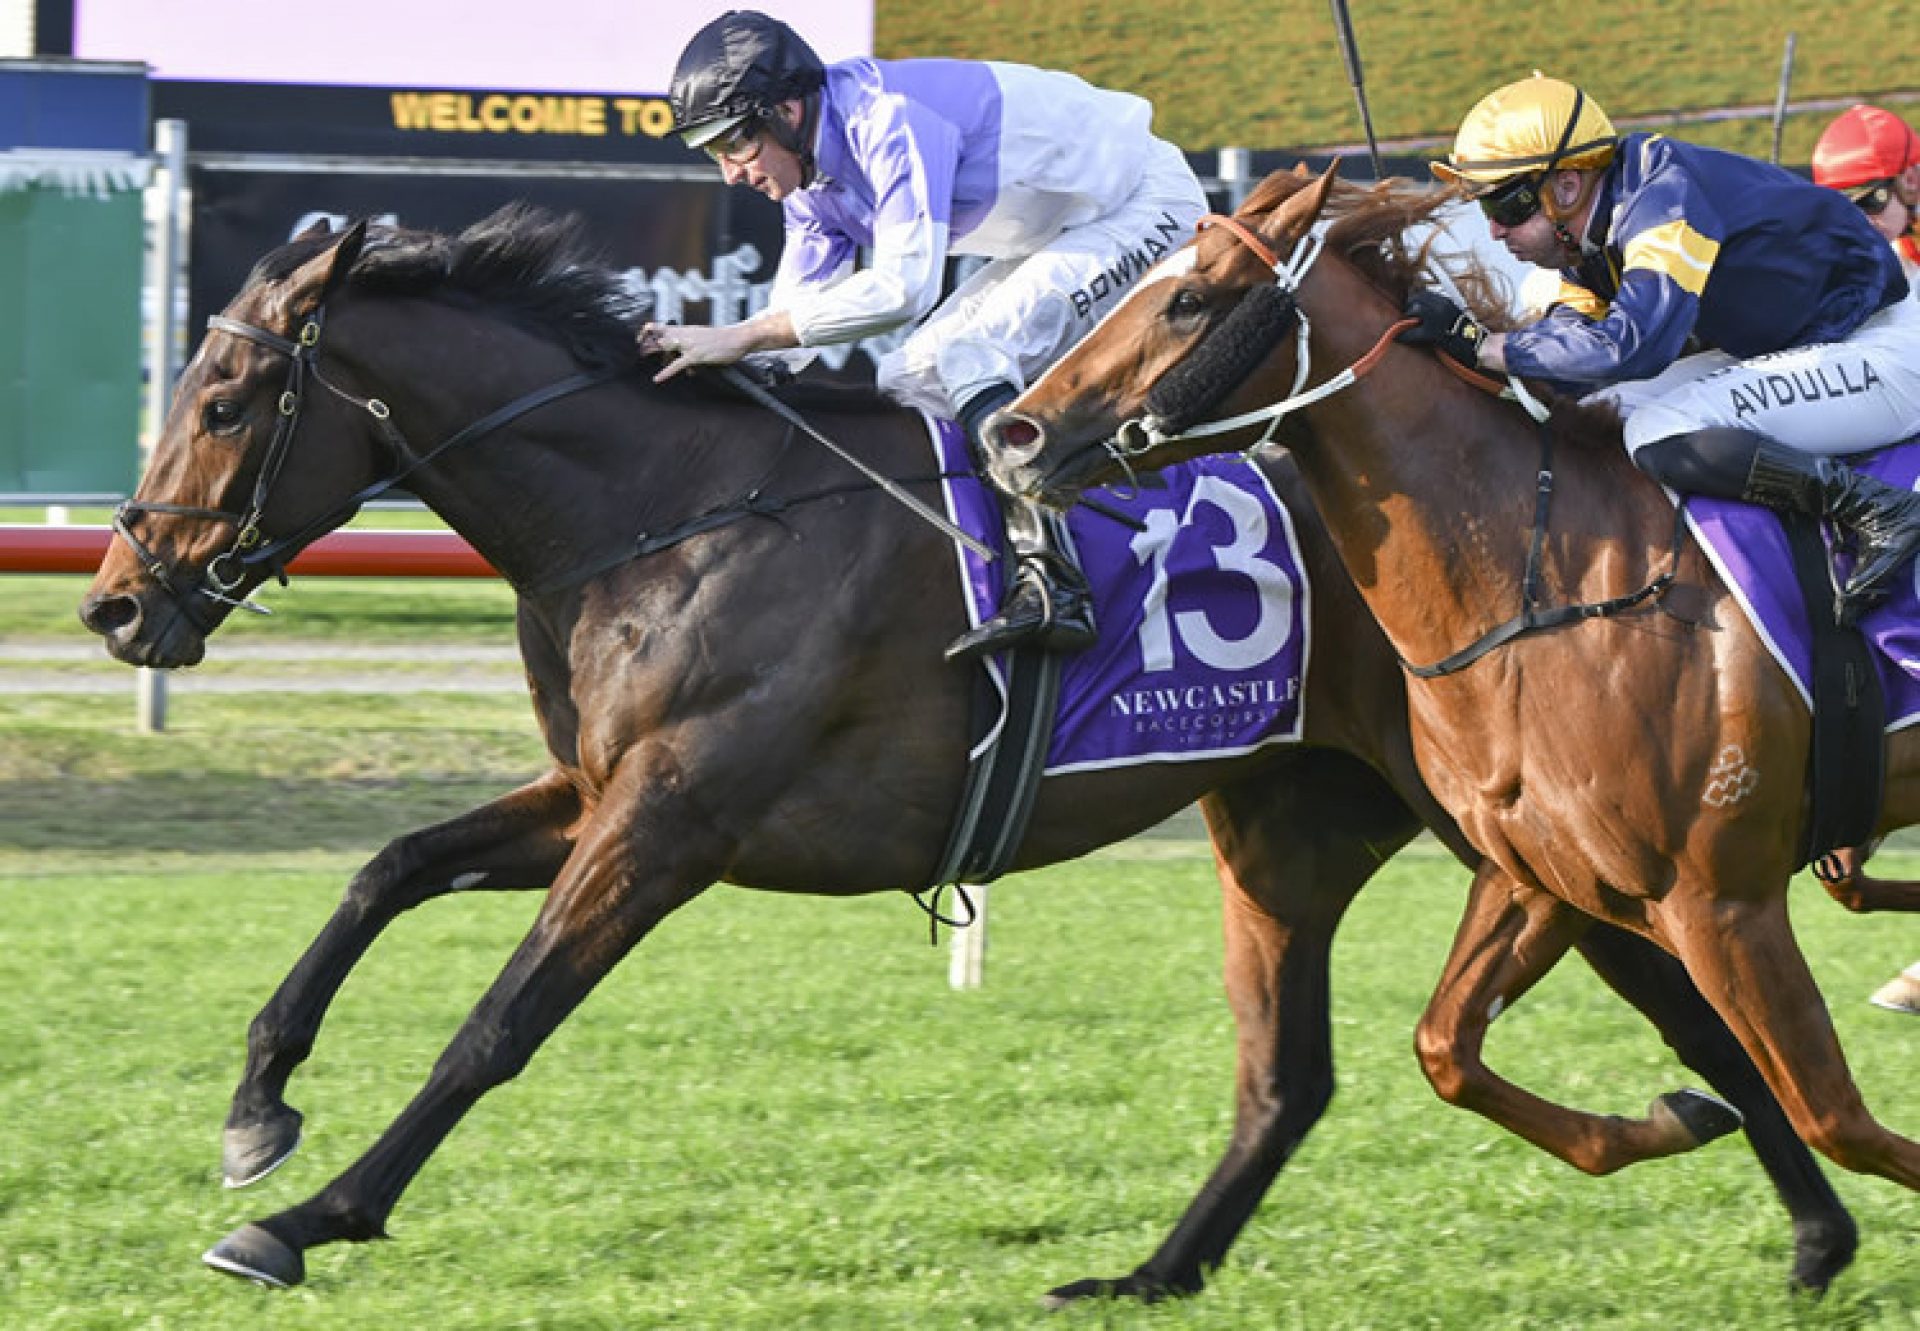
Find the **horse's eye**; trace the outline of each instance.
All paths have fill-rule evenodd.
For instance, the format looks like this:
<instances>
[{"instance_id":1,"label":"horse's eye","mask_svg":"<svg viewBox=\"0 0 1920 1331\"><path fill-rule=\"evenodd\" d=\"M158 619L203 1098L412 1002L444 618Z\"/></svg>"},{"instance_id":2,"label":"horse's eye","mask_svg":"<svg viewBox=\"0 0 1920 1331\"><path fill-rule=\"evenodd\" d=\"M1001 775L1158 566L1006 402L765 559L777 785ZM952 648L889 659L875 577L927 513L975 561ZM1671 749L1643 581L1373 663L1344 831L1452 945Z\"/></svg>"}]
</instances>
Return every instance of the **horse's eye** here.
<instances>
[{"instance_id":1,"label":"horse's eye","mask_svg":"<svg viewBox=\"0 0 1920 1331\"><path fill-rule=\"evenodd\" d=\"M1207 302L1198 292L1190 288L1181 288L1175 292L1168 304L1166 313L1168 318L1175 321L1190 321L1198 318L1205 314L1207 307Z\"/></svg>"},{"instance_id":2,"label":"horse's eye","mask_svg":"<svg viewBox=\"0 0 1920 1331\"><path fill-rule=\"evenodd\" d=\"M216 398L208 403L203 410L203 425L207 433L218 434L231 433L237 429L244 416L244 411L237 401L225 398Z\"/></svg>"}]
</instances>

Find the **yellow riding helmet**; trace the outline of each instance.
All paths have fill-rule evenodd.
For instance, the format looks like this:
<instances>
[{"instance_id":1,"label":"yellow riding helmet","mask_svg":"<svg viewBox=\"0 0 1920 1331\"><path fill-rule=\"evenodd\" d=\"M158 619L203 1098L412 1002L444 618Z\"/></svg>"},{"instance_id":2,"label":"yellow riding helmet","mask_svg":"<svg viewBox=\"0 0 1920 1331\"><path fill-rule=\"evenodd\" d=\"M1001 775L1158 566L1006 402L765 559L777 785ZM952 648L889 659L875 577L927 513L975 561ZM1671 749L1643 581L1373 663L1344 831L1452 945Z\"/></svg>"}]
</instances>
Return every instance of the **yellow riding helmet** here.
<instances>
[{"instance_id":1,"label":"yellow riding helmet","mask_svg":"<svg viewBox=\"0 0 1920 1331\"><path fill-rule=\"evenodd\" d=\"M1582 169L1604 165L1613 156L1619 137L1605 111L1573 84L1536 73L1530 78L1508 84L1483 98L1463 120L1448 160L1430 164L1434 176L1444 183L1463 186L1476 192L1517 175L1542 173L1556 169Z\"/></svg>"}]
</instances>

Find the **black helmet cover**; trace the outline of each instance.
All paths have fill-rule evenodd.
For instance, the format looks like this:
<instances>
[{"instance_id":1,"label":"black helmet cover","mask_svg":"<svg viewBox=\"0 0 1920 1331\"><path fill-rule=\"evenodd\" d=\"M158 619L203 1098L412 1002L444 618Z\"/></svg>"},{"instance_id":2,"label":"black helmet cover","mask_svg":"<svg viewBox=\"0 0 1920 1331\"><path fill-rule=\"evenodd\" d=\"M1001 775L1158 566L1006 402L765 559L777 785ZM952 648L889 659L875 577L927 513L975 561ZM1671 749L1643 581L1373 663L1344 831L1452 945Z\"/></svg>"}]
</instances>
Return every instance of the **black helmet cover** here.
<instances>
[{"instance_id":1,"label":"black helmet cover","mask_svg":"<svg viewBox=\"0 0 1920 1331\"><path fill-rule=\"evenodd\" d=\"M681 55L671 81L668 99L676 131L694 148L748 116L765 116L784 101L806 98L822 85L825 75L823 63L807 43L786 23L757 11L737 10L723 14L696 33Z\"/></svg>"}]
</instances>

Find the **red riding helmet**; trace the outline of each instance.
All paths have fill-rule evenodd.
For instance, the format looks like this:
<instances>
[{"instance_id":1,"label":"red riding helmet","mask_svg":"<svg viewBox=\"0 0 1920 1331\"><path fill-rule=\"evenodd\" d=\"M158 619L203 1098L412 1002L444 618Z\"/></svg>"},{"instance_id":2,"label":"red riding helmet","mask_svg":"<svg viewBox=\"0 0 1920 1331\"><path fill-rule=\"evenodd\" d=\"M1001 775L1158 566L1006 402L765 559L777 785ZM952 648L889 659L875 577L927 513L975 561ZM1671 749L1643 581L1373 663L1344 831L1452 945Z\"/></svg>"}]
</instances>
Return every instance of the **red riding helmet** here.
<instances>
[{"instance_id":1,"label":"red riding helmet","mask_svg":"<svg viewBox=\"0 0 1920 1331\"><path fill-rule=\"evenodd\" d=\"M1865 104L1854 106L1835 120L1822 134L1812 156L1813 177L1816 183L1845 191L1898 176L1908 168L1920 162L1920 136L1901 117L1880 108Z\"/></svg>"}]
</instances>

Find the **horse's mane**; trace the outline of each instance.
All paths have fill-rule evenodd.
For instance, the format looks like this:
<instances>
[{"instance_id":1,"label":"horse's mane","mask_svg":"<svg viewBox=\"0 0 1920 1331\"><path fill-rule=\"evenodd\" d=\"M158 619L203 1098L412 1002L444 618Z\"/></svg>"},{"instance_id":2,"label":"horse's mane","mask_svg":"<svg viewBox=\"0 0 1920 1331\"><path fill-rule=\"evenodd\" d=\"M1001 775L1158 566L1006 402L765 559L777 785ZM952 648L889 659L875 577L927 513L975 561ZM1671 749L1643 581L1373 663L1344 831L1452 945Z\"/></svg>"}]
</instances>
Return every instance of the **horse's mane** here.
<instances>
[{"instance_id":1,"label":"horse's mane","mask_svg":"<svg viewBox=\"0 0 1920 1331\"><path fill-rule=\"evenodd\" d=\"M348 289L440 299L502 315L561 344L579 361L590 366L614 366L639 360L634 334L650 311L650 294L633 290L620 275L600 262L578 216L555 214L526 203L508 205L456 236L421 229L378 227L369 232L368 244L348 274ZM804 380L775 388L777 395L800 409L846 412L899 411L899 406L870 387ZM339 241L339 233L315 231L299 237L260 259L248 284L281 282ZM648 391L737 404L743 397L717 375L689 374Z\"/></svg>"},{"instance_id":2,"label":"horse's mane","mask_svg":"<svg viewBox=\"0 0 1920 1331\"><path fill-rule=\"evenodd\" d=\"M1435 214L1458 199L1457 193L1402 178L1390 178L1367 186L1336 180L1322 213L1327 248L1341 254L1395 304L1403 304L1414 289L1430 284L1425 275L1439 263L1433 252L1447 234ZM1516 327L1503 278L1482 268L1468 256L1450 251L1445 266L1476 318L1495 331ZM1550 403L1556 427L1573 439L1619 449L1619 412L1609 404L1586 404L1543 389L1539 395ZM1262 217L1314 182L1310 176L1278 171L1259 183L1241 205L1240 215Z\"/></svg>"},{"instance_id":3,"label":"horse's mane","mask_svg":"<svg viewBox=\"0 0 1920 1331\"><path fill-rule=\"evenodd\" d=\"M455 236L412 228L378 227L370 231L368 243L348 274L348 289L433 298L498 312L529 330L558 342L584 365L615 365L635 360L634 330L649 311L649 296L631 289L619 274L599 262L580 219L516 202L504 207ZM336 234L306 234L264 257L255 267L249 283L281 281L339 240Z\"/></svg>"},{"instance_id":4,"label":"horse's mane","mask_svg":"<svg viewBox=\"0 0 1920 1331\"><path fill-rule=\"evenodd\" d=\"M1394 303L1403 303L1415 287L1428 284L1422 277L1437 261L1433 252L1447 234L1435 214L1458 197L1454 194L1402 178L1390 178L1367 186L1336 180L1321 216L1326 225L1326 245L1345 256ZM1448 268L1476 317L1491 327L1503 329L1513 326L1503 279L1465 257L1450 254ZM1314 182L1308 177L1281 171L1270 176L1253 190L1239 210L1244 214L1265 215Z\"/></svg>"}]
</instances>

